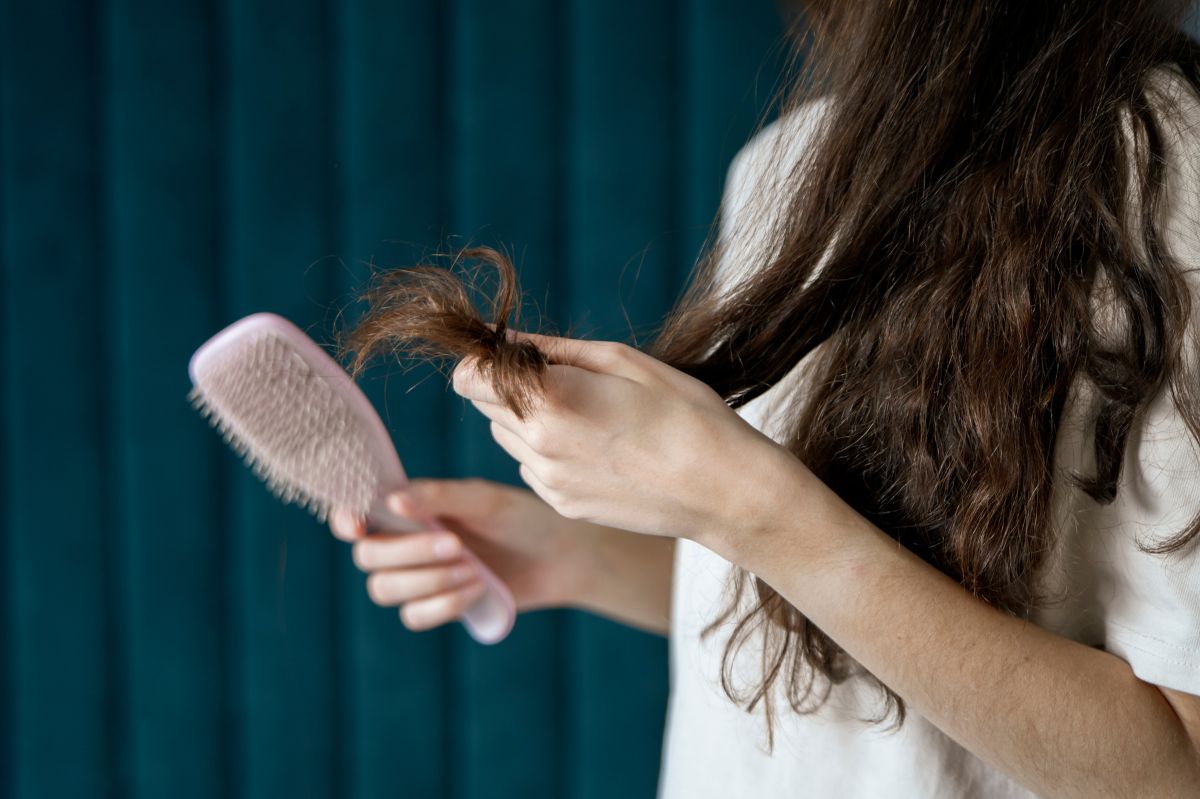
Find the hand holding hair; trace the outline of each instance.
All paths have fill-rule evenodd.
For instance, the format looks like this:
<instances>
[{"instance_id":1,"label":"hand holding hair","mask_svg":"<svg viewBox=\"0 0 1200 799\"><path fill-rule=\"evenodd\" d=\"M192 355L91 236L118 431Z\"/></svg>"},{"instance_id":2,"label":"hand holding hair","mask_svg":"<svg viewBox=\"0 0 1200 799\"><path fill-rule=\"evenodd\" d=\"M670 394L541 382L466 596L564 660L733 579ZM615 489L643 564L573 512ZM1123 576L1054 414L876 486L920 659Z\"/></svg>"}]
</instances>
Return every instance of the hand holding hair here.
<instances>
[{"instance_id":1,"label":"hand holding hair","mask_svg":"<svg viewBox=\"0 0 1200 799\"><path fill-rule=\"evenodd\" d=\"M484 319L473 301L474 287L451 270L428 265L391 271L377 278L364 296L371 308L364 320L343 341L343 352L354 353L352 369L357 374L373 355L389 353L409 359L458 360L452 379L454 389L490 419L493 439L521 464L521 478L561 515L628 530L671 536L707 535L710 530L748 522L755 506L741 507L763 483L754 471L789 453L743 420L707 385L623 343L579 340L514 331L521 290L510 259L486 246L463 251L455 262L483 264L497 271L499 282L490 304L491 320Z\"/></svg>"},{"instance_id":2,"label":"hand holding hair","mask_svg":"<svg viewBox=\"0 0 1200 799\"><path fill-rule=\"evenodd\" d=\"M606 341L588 341L509 331L512 341L535 345L547 359L537 400L522 414L508 405L487 368L475 357L465 359L453 370L453 389L491 420L491 432L496 442L520 463L521 478L562 516L643 533L707 540L754 523L758 495L782 459L794 460L790 454L744 421L707 385L627 345Z\"/></svg>"},{"instance_id":3,"label":"hand holding hair","mask_svg":"<svg viewBox=\"0 0 1200 799\"><path fill-rule=\"evenodd\" d=\"M500 280L486 320L476 307L472 283L439 266L422 266L391 271L378 278L364 296L371 307L364 321L344 339L343 350L354 353L352 368L357 373L374 354L389 353L408 359L457 360L452 387L490 419L493 438L520 463L521 478L562 516L633 531L670 536L704 536L731 525L746 525L753 514L756 488L769 484L763 471L776 459L793 459L788 452L746 423L709 386L631 347L617 342L580 340L515 331L520 292L515 270L507 258L489 247L464 250L455 262L474 262L494 268Z\"/></svg>"}]
</instances>

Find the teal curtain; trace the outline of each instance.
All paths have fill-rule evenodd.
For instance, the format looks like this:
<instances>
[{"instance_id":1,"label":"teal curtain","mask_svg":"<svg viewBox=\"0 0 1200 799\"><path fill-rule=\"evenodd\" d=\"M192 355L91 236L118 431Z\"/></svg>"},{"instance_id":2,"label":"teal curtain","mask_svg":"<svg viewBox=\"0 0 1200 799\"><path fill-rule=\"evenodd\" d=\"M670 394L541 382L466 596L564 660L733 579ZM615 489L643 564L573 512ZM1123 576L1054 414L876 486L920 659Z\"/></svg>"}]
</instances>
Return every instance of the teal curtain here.
<instances>
[{"instance_id":1,"label":"teal curtain","mask_svg":"<svg viewBox=\"0 0 1200 799\"><path fill-rule=\"evenodd\" d=\"M69 797L652 797L668 687L664 641L568 611L527 615L499 647L477 647L457 626L416 636L368 601L345 548L302 512L275 502L185 403L187 357L209 334L250 311L275 310L325 339L369 267L406 263L432 249L470 241L508 246L516 255L527 290L549 321L589 336L620 338L648 330L677 295L716 207L725 168L770 94L781 23L770 0L584 1L308 0L212 3L199 0L0 0L0 300L3 310L0 614L0 794L17 799ZM393 370L368 382L412 474L519 480L478 419L432 372Z\"/></svg>"}]
</instances>

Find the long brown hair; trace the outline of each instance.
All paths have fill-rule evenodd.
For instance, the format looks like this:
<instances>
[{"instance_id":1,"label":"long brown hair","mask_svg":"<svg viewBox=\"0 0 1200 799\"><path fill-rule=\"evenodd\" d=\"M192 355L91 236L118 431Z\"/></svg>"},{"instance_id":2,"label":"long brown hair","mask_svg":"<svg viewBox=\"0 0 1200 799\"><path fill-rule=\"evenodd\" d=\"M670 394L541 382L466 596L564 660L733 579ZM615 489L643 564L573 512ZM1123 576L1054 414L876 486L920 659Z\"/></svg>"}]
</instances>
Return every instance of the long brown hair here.
<instances>
[{"instance_id":1,"label":"long brown hair","mask_svg":"<svg viewBox=\"0 0 1200 799\"><path fill-rule=\"evenodd\" d=\"M1167 155L1164 142L1175 98L1154 84L1156 69L1177 68L1190 86L1200 86L1198 47L1178 29L1188 3L1141 0L1080 0L1016 3L1005 0L812 3L807 65L782 111L798 115L816 93L828 96L799 163L787 164L777 152L770 178L783 201L764 237L763 260L730 290L717 292L719 264L730 255L719 241L700 263L690 290L666 322L652 354L704 380L734 405L744 404L774 385L810 352L808 391L793 401L781 439L813 472L877 526L985 601L1017 615L1037 605L1035 575L1053 541L1050 509L1054 443L1069 392L1079 379L1094 389L1094 473L1074 476L1078 487L1102 504L1116 497L1128 433L1155 393L1170 387L1192 432L1200 425L1181 356L1189 315L1189 293L1159 229ZM719 622L733 621L722 679L728 694L749 704L769 703L777 681L793 710L814 710L830 686L860 671L835 642L762 581L738 571L730 604ZM757 637L763 648L762 678L749 686L735 684L732 665L739 650ZM1144 546L1159 552L1178 550L1200 530L1195 520L1186 529ZM902 722L904 703L883 685L887 714ZM1097 313L1095 286L1102 280L1108 305ZM749 584L755 589L748 613L741 602Z\"/></svg>"},{"instance_id":2,"label":"long brown hair","mask_svg":"<svg viewBox=\"0 0 1200 799\"><path fill-rule=\"evenodd\" d=\"M1200 419L1182 355L1190 312L1189 293L1161 230L1173 97L1153 77L1170 68L1190 87L1200 87L1200 50L1178 27L1189 4L1183 0L1072 0L1020 3L1003 0L909 0L834 2L808 2L809 26L796 45L806 58L779 107L784 118L812 112L814 96L828 97L798 159L788 159L789 136L782 134L768 170L771 205L747 221L763 246L751 251L717 238L695 267L689 287L649 350L658 358L705 381L737 408L775 386L807 355L808 386L783 409L781 439L811 470L877 526L985 601L1014 614L1027 614L1038 604L1035 576L1055 538L1050 516L1054 442L1071 390L1082 382L1093 390L1094 473L1075 475L1076 486L1101 504L1114 500L1127 440L1138 415L1160 391L1171 390L1188 428L1200 435ZM797 713L818 708L832 685L863 672L834 641L764 582L735 569L730 604L709 632L732 625L724 656L723 684L733 700L771 709L776 687ZM451 288L408 271L408 277L375 284L366 296L372 308L347 343L362 354L423 338L440 354L456 356L481 349L462 340L479 335L494 375L525 370L514 396L534 385L539 364L529 353L499 365L504 339L449 318L474 313ZM733 679L738 652L758 640L763 668L749 686ZM1163 554L1187 546L1200 530L1200 519L1144 547ZM495 322L504 324L516 278L506 260L484 253L506 287ZM905 705L881 684L885 716L902 723ZM729 285L730 259L752 259L732 266L746 277Z\"/></svg>"}]
</instances>

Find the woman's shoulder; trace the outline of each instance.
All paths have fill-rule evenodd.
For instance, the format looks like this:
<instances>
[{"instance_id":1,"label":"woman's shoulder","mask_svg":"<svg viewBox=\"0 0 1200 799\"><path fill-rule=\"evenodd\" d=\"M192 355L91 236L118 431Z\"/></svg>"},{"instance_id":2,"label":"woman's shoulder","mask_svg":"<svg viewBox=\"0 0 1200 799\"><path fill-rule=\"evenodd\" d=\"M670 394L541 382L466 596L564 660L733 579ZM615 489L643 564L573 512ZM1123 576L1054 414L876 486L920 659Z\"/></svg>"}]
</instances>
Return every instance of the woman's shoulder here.
<instances>
[{"instance_id":1,"label":"woman's shoulder","mask_svg":"<svg viewBox=\"0 0 1200 799\"><path fill-rule=\"evenodd\" d=\"M764 260L774 225L787 206L797 172L818 131L828 105L826 98L818 97L807 101L767 124L741 148L731 161L727 171L721 210L719 231L722 251L718 280L727 288L739 282Z\"/></svg>"},{"instance_id":2,"label":"woman's shoulder","mask_svg":"<svg viewBox=\"0 0 1200 799\"><path fill-rule=\"evenodd\" d=\"M726 199L744 201L764 190L782 191L784 180L802 160L828 109L829 102L826 97L818 96L804 102L795 108L787 111L763 127L739 150L730 163L726 179Z\"/></svg>"}]
</instances>

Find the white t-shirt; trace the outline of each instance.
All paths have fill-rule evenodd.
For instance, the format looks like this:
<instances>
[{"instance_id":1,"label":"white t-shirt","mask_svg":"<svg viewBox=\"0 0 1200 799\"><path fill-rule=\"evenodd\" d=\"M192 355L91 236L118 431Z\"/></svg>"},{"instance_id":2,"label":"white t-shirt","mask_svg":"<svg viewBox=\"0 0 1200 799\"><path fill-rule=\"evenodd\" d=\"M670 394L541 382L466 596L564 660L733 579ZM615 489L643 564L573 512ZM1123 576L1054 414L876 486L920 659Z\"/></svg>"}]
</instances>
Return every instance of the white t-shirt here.
<instances>
[{"instance_id":1,"label":"white t-shirt","mask_svg":"<svg viewBox=\"0 0 1200 799\"><path fill-rule=\"evenodd\" d=\"M677 544L670 643L672 688L660 784L660 799L811 797L927 799L1025 797L1030 793L961 747L911 708L904 726L893 732L860 720L878 711L878 692L854 678L834 688L828 702L812 715L795 715L781 697L777 699L774 750L767 752L765 722L760 710L750 714L729 700L719 684L726 632L702 640L700 632L724 606L731 564L700 546L682 539ZM1164 391L1131 432L1118 498L1101 506L1068 482L1069 473L1092 474L1093 460L1082 426L1089 393L1082 388L1068 404L1055 449L1054 519L1058 527L1057 548L1044 567L1041 582L1063 600L1037 613L1035 621L1050 631L1121 656L1141 680L1200 695L1200 545L1164 557L1139 550L1137 541L1177 532L1200 510L1200 452ZM825 105L818 101L767 128L741 151L729 170L722 230L734 263L722 264L722 274L732 275L755 258L742 230L771 212L772 179L782 168L768 158L784 125L799 149ZM1190 270L1200 265L1200 178L1200 106L1173 71L1163 87L1184 94L1182 120L1167 126L1169 165L1164 233L1175 257ZM744 419L775 438L771 405L801 386L799 369L739 411ZM752 680L761 654L747 647L737 662L737 672ZM1200 316L1200 283L1193 282L1196 312Z\"/></svg>"}]
</instances>

